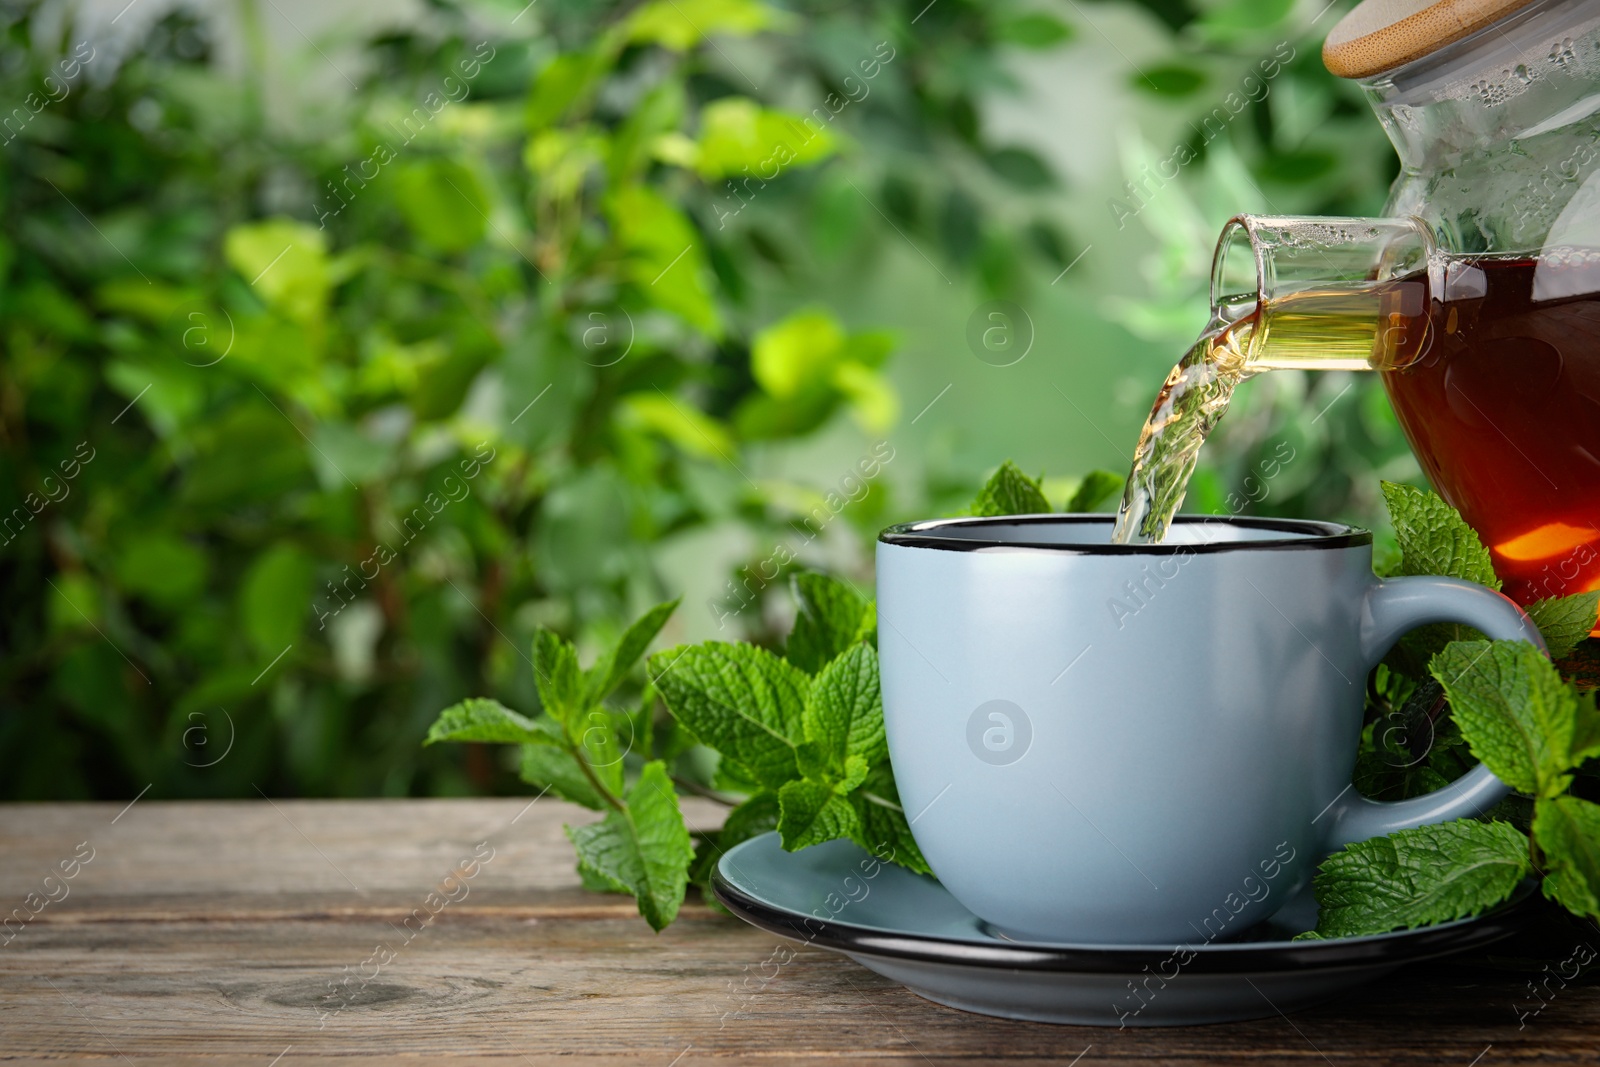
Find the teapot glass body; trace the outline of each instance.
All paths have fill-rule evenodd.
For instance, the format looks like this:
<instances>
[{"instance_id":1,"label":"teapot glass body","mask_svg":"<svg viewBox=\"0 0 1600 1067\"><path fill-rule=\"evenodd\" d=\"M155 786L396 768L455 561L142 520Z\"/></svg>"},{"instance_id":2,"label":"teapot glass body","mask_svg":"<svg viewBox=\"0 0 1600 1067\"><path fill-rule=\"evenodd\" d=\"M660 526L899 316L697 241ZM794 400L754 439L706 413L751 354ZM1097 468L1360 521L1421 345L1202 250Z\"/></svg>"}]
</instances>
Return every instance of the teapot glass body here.
<instances>
[{"instance_id":1,"label":"teapot glass body","mask_svg":"<svg viewBox=\"0 0 1600 1067\"><path fill-rule=\"evenodd\" d=\"M1416 358L1382 376L1404 432L1431 482L1481 535L1510 596L1522 603L1600 588L1600 4L1592 0L1544 0L1432 55L1362 83L1402 162L1385 214L1421 220L1435 243L1428 269L1428 339Z\"/></svg>"}]
</instances>

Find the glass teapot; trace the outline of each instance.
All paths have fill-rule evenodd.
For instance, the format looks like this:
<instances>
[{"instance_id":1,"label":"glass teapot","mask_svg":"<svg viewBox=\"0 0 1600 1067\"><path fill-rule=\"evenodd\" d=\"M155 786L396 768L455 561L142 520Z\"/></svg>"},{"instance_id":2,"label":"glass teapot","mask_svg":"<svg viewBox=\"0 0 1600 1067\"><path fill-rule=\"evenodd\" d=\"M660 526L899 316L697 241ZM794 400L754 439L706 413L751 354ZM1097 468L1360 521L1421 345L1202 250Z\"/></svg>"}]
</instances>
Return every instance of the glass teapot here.
<instances>
[{"instance_id":1,"label":"glass teapot","mask_svg":"<svg viewBox=\"0 0 1600 1067\"><path fill-rule=\"evenodd\" d=\"M1213 310L1226 319L1255 316L1246 355L1248 366L1378 370L1405 433L1431 482L1480 534L1509 595L1523 603L1600 588L1600 0L1365 0L1334 28L1323 51L1331 72L1359 80L1402 160L1382 219L1236 217L1219 238L1212 283Z\"/></svg>"}]
</instances>

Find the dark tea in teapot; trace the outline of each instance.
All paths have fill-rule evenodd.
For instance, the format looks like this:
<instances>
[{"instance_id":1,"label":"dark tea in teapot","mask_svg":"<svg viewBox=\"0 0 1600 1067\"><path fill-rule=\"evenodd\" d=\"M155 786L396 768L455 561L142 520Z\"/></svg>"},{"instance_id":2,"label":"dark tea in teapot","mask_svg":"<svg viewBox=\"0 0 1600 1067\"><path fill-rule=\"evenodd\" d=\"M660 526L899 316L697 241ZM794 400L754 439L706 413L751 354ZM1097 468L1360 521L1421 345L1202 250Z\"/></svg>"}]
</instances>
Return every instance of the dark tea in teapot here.
<instances>
[{"instance_id":1,"label":"dark tea in teapot","mask_svg":"<svg viewBox=\"0 0 1600 1067\"><path fill-rule=\"evenodd\" d=\"M1441 298L1433 304L1430 344L1414 363L1382 376L1395 411L1429 480L1475 529L1489 548L1506 593L1521 603L1600 588L1600 534L1593 522L1600 505L1600 251L1555 250L1536 257L1460 257L1448 263Z\"/></svg>"}]
</instances>

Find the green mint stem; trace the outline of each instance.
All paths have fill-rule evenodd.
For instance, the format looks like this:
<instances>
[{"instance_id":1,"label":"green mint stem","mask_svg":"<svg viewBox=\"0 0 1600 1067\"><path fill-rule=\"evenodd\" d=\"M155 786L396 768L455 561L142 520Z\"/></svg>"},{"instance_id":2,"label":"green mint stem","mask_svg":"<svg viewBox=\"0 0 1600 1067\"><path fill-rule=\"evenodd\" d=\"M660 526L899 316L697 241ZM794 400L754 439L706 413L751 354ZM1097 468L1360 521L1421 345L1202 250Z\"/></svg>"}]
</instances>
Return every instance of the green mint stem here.
<instances>
[{"instance_id":1,"label":"green mint stem","mask_svg":"<svg viewBox=\"0 0 1600 1067\"><path fill-rule=\"evenodd\" d=\"M729 807L737 807L741 802L738 798L732 797L678 776L673 776L672 781L682 791L694 794L711 800L719 804Z\"/></svg>"},{"instance_id":2,"label":"green mint stem","mask_svg":"<svg viewBox=\"0 0 1600 1067\"><path fill-rule=\"evenodd\" d=\"M614 810L626 814L627 808L623 801L614 795L599 779L591 767L580 745L569 745L569 750L587 779L597 794L605 800Z\"/></svg>"}]
</instances>

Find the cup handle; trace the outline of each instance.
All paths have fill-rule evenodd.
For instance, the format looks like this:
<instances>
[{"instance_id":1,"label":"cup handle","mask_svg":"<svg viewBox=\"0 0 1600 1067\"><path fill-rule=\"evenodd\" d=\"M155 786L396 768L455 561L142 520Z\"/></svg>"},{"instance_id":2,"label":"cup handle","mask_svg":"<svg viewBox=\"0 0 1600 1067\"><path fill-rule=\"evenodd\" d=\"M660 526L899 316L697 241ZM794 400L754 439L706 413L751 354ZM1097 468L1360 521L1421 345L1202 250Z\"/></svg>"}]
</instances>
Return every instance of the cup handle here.
<instances>
[{"instance_id":1,"label":"cup handle","mask_svg":"<svg viewBox=\"0 0 1600 1067\"><path fill-rule=\"evenodd\" d=\"M1507 597L1478 584L1451 578L1418 576L1376 581L1370 588L1364 606L1360 637L1363 659L1370 670L1405 632L1431 622L1457 622L1469 625L1494 639L1526 640L1548 654L1543 638L1527 615ZM1395 803L1369 800L1349 785L1317 819L1326 823L1323 832L1324 847L1331 852L1346 845L1404 829L1482 814L1501 800L1510 789L1481 764L1447 786L1423 795Z\"/></svg>"}]
</instances>

